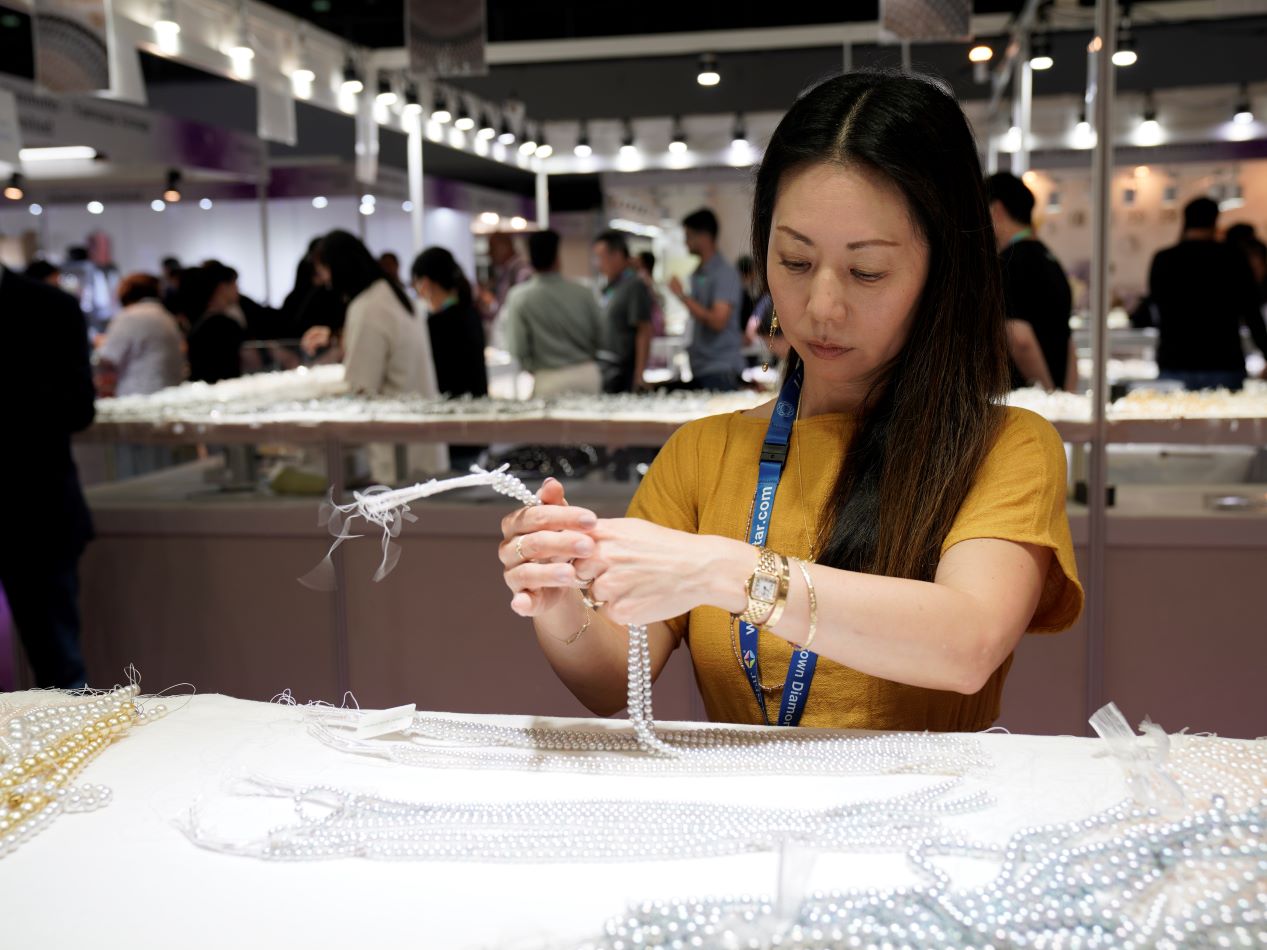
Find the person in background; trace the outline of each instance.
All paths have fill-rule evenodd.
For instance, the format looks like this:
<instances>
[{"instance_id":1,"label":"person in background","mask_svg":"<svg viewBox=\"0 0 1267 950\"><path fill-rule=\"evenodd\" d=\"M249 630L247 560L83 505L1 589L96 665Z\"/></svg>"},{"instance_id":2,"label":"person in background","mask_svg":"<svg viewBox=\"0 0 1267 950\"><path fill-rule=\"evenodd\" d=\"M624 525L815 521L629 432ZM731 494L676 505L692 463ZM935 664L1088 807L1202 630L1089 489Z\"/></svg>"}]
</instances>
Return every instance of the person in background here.
<instances>
[{"instance_id":1,"label":"person in background","mask_svg":"<svg viewBox=\"0 0 1267 950\"><path fill-rule=\"evenodd\" d=\"M1159 334L1157 356L1160 378L1178 380L1188 389L1222 388L1241 390L1246 373L1240 326L1247 326L1257 347L1267 356L1267 329L1249 263L1241 250L1216 241L1218 204L1206 196L1191 200L1184 209L1184 225L1179 243L1158 252L1151 263L1148 292L1158 314Z\"/></svg>"},{"instance_id":2,"label":"person in background","mask_svg":"<svg viewBox=\"0 0 1267 950\"><path fill-rule=\"evenodd\" d=\"M662 337L666 335L665 316L663 306L663 295L655 280L654 274L656 259L652 252L644 250L633 256L631 260L640 278L643 282L651 296L652 304L652 312L651 317L653 337Z\"/></svg>"},{"instance_id":3,"label":"person in background","mask_svg":"<svg viewBox=\"0 0 1267 950\"><path fill-rule=\"evenodd\" d=\"M426 249L415 258L410 270L415 292L428 311L427 324L431 353L435 363L439 392L448 397L482 397L488 394L488 383L483 322L473 306L471 285L448 249L436 246ZM473 444L449 446L450 466L456 470L464 470L479 460L485 446Z\"/></svg>"},{"instance_id":4,"label":"person in background","mask_svg":"<svg viewBox=\"0 0 1267 950\"><path fill-rule=\"evenodd\" d=\"M8 409L0 415L0 444L15 448L0 468L0 495L10 501L0 537L0 577L23 648L34 670L36 686L43 688L80 689L87 683L80 641L78 561L92 534L92 523L71 452L70 435L91 425L95 412L85 316L75 299L62 291L0 267L0 329L6 345L0 347L0 400Z\"/></svg>"},{"instance_id":5,"label":"person in background","mask_svg":"<svg viewBox=\"0 0 1267 950\"><path fill-rule=\"evenodd\" d=\"M336 229L322 238L315 250L313 261L318 282L328 285L340 301L346 302L346 319L342 337L343 360L346 381L351 391L371 395L417 395L434 398L440 395L429 337L415 317L408 296L388 279L381 266L359 239L347 232ZM408 445L409 471L442 472L449 468L447 448L442 444ZM393 446L372 444L369 448L371 474L378 482L393 483L399 478ZM304 346L310 350L330 344L332 333L329 327L315 327L305 335Z\"/></svg>"},{"instance_id":6,"label":"person in background","mask_svg":"<svg viewBox=\"0 0 1267 950\"><path fill-rule=\"evenodd\" d=\"M284 300L282 307L282 318L288 336L302 338L306 332L314 327L327 328L335 339L341 333L345 319L344 304L339 300L330 287L317 281L314 259L321 237L312 240L297 267L293 288Z\"/></svg>"},{"instance_id":7,"label":"person in background","mask_svg":"<svg viewBox=\"0 0 1267 950\"><path fill-rule=\"evenodd\" d=\"M719 228L716 216L710 209L700 209L683 219L688 251L699 258L701 264L691 276L689 293L676 275L670 280L669 289L686 307L694 324L688 348L694 388L707 390L732 391L740 388L744 366L742 332L737 318L742 305L742 284L738 271L717 250Z\"/></svg>"},{"instance_id":8,"label":"person in background","mask_svg":"<svg viewBox=\"0 0 1267 950\"><path fill-rule=\"evenodd\" d=\"M403 289L404 285L401 279L399 257L393 252L388 251L381 254L378 259L379 264L388 280L397 287Z\"/></svg>"},{"instance_id":9,"label":"person in background","mask_svg":"<svg viewBox=\"0 0 1267 950\"><path fill-rule=\"evenodd\" d=\"M161 263L160 286L160 299L168 312L173 314L177 312L179 307L180 276L183 270L182 266L178 258L170 256L162 259Z\"/></svg>"},{"instance_id":10,"label":"person in background","mask_svg":"<svg viewBox=\"0 0 1267 950\"><path fill-rule=\"evenodd\" d=\"M521 258L516 250L513 237L509 234L499 232L489 235L488 243L491 265L488 286L481 290L479 300L481 311L487 331L487 337L497 345L501 339L501 323L499 319L509 293L512 288L531 279L534 270Z\"/></svg>"},{"instance_id":11,"label":"person in background","mask_svg":"<svg viewBox=\"0 0 1267 950\"><path fill-rule=\"evenodd\" d=\"M530 280L513 288L507 296L503 312L507 348L524 370L534 375L534 396L544 397L566 393L597 394L603 391L598 357L601 341L601 317L596 300L589 290L564 278L559 271L559 236L555 231L545 230L529 235L528 244L534 275Z\"/></svg>"},{"instance_id":12,"label":"person in background","mask_svg":"<svg viewBox=\"0 0 1267 950\"><path fill-rule=\"evenodd\" d=\"M986 189L1003 278L1009 354L1013 388L1036 384L1049 391L1060 389L1074 391L1077 386L1077 366L1069 323L1072 312L1072 293L1064 269L1033 231L1034 195L1019 177L1002 171L987 178Z\"/></svg>"},{"instance_id":13,"label":"person in background","mask_svg":"<svg viewBox=\"0 0 1267 950\"><path fill-rule=\"evenodd\" d=\"M633 268L625 235L608 229L597 236L593 248L596 263L607 282L602 294L605 323L603 359L604 391L610 393L642 391L646 386L643 376L648 360L653 330L651 320L652 298L645 285Z\"/></svg>"},{"instance_id":14,"label":"person in background","mask_svg":"<svg viewBox=\"0 0 1267 950\"><path fill-rule=\"evenodd\" d=\"M184 316L190 326L187 341L190 380L211 383L240 376L242 372L241 348L247 337L245 321L238 306L237 273L221 264L213 262L204 266L185 270L181 279L181 297Z\"/></svg>"},{"instance_id":15,"label":"person in background","mask_svg":"<svg viewBox=\"0 0 1267 950\"><path fill-rule=\"evenodd\" d=\"M229 310L234 317L239 319L245 329L247 340L275 340L284 337L284 333L282 312L270 306L263 305L241 292L237 285L238 275L236 270L213 258L205 261L202 266L232 272L234 284L234 298ZM251 371L264 367L256 366Z\"/></svg>"},{"instance_id":16,"label":"person in background","mask_svg":"<svg viewBox=\"0 0 1267 950\"><path fill-rule=\"evenodd\" d=\"M736 268L740 276L742 288L742 297L738 315L740 328L745 331L746 343L751 341L746 337L750 322L755 306L761 295L761 283L755 269L752 257L746 254L740 256L736 262Z\"/></svg>"},{"instance_id":17,"label":"person in background","mask_svg":"<svg viewBox=\"0 0 1267 950\"><path fill-rule=\"evenodd\" d=\"M23 272L23 276L30 280L60 288L61 270L55 265L45 259L37 259L30 263Z\"/></svg>"},{"instance_id":18,"label":"person in background","mask_svg":"<svg viewBox=\"0 0 1267 950\"><path fill-rule=\"evenodd\" d=\"M114 317L97 352L96 372L99 396L123 396L148 394L180 383L184 372L183 342L176 320L160 301L162 286L160 278L142 273L133 273L124 277L119 284L119 301L122 308ZM113 379L113 388L103 387L102 380Z\"/></svg>"},{"instance_id":19,"label":"person in background","mask_svg":"<svg viewBox=\"0 0 1267 950\"><path fill-rule=\"evenodd\" d=\"M444 395L453 397L465 395L481 397L487 395L488 386L483 325L473 306L471 286L452 254L442 247L429 247L419 254L412 264L411 272L414 288L428 310L427 323L439 390Z\"/></svg>"},{"instance_id":20,"label":"person in background","mask_svg":"<svg viewBox=\"0 0 1267 950\"><path fill-rule=\"evenodd\" d=\"M116 307L119 272L113 261L111 238L104 232L94 231L88 235L83 257L68 253L68 260L63 269L73 277L73 283L79 296L81 307L86 315L90 335L95 337L105 330Z\"/></svg>"}]
</instances>

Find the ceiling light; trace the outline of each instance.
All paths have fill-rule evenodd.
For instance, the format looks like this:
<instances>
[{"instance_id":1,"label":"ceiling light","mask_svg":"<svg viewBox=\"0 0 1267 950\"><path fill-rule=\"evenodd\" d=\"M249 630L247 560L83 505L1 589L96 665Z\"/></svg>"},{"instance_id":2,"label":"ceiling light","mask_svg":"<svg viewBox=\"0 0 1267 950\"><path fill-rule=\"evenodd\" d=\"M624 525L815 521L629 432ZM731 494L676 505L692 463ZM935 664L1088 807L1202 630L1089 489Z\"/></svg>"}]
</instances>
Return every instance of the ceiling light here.
<instances>
[{"instance_id":1,"label":"ceiling light","mask_svg":"<svg viewBox=\"0 0 1267 950\"><path fill-rule=\"evenodd\" d=\"M173 0L161 0L159 14L153 25L155 36L160 50L167 52L175 52L178 47L178 38L181 28L175 17L174 4Z\"/></svg>"},{"instance_id":2,"label":"ceiling light","mask_svg":"<svg viewBox=\"0 0 1267 950\"><path fill-rule=\"evenodd\" d=\"M398 101L398 95L393 88L389 77L385 76L380 76L377 86L376 103L381 106L389 107Z\"/></svg>"},{"instance_id":3,"label":"ceiling light","mask_svg":"<svg viewBox=\"0 0 1267 950\"><path fill-rule=\"evenodd\" d=\"M23 163L32 162L74 160L91 160L96 158L98 154L94 148L87 146L58 146L54 147L20 148L19 157Z\"/></svg>"},{"instance_id":4,"label":"ceiling light","mask_svg":"<svg viewBox=\"0 0 1267 950\"><path fill-rule=\"evenodd\" d=\"M500 221L500 217L498 213L494 212L484 212L480 214L480 222L487 225L497 225Z\"/></svg>"},{"instance_id":5,"label":"ceiling light","mask_svg":"<svg viewBox=\"0 0 1267 950\"><path fill-rule=\"evenodd\" d=\"M412 201L408 200L403 200L401 207L402 212L407 213L412 213L414 209L414 205Z\"/></svg>"},{"instance_id":6,"label":"ceiling light","mask_svg":"<svg viewBox=\"0 0 1267 950\"><path fill-rule=\"evenodd\" d=\"M341 84L341 92L348 95L359 95L364 89L364 83L357 68L356 64L352 57L348 56L344 66Z\"/></svg>"},{"instance_id":7,"label":"ceiling light","mask_svg":"<svg viewBox=\"0 0 1267 950\"><path fill-rule=\"evenodd\" d=\"M86 209L90 214L99 215L104 212L104 205L99 201L94 201L87 202Z\"/></svg>"},{"instance_id":8,"label":"ceiling light","mask_svg":"<svg viewBox=\"0 0 1267 950\"><path fill-rule=\"evenodd\" d=\"M180 186L181 180L181 172L177 169L171 169L167 174L167 178L166 187L163 194L164 201L171 203L179 202L181 198Z\"/></svg>"},{"instance_id":9,"label":"ceiling light","mask_svg":"<svg viewBox=\"0 0 1267 950\"><path fill-rule=\"evenodd\" d=\"M969 61L973 63L984 63L990 61L993 56L993 49L989 45L983 44L977 44L972 47L968 54Z\"/></svg>"},{"instance_id":10,"label":"ceiling light","mask_svg":"<svg viewBox=\"0 0 1267 950\"><path fill-rule=\"evenodd\" d=\"M718 85L720 81L720 75L717 68L717 58L712 54L705 54L700 57L697 78L697 83L702 86L710 87Z\"/></svg>"},{"instance_id":11,"label":"ceiling light","mask_svg":"<svg viewBox=\"0 0 1267 950\"><path fill-rule=\"evenodd\" d=\"M457 119L454 124L456 129L463 132L468 132L475 128L475 121L470 114L465 104L461 103Z\"/></svg>"},{"instance_id":12,"label":"ceiling light","mask_svg":"<svg viewBox=\"0 0 1267 950\"><path fill-rule=\"evenodd\" d=\"M7 185L4 190L4 198L16 201L21 200L24 196L23 180L21 175L15 172L11 176Z\"/></svg>"},{"instance_id":13,"label":"ceiling light","mask_svg":"<svg viewBox=\"0 0 1267 950\"><path fill-rule=\"evenodd\" d=\"M510 145L514 144L516 140L516 136L510 126L509 122L504 118L500 134L498 136L498 141L503 145Z\"/></svg>"},{"instance_id":14,"label":"ceiling light","mask_svg":"<svg viewBox=\"0 0 1267 950\"><path fill-rule=\"evenodd\" d=\"M415 116L421 114L422 110L422 106L419 97L417 86L413 83L409 83L406 89L405 102L401 113L406 116Z\"/></svg>"},{"instance_id":15,"label":"ceiling light","mask_svg":"<svg viewBox=\"0 0 1267 950\"><path fill-rule=\"evenodd\" d=\"M671 153L678 154L684 153L689 150L684 129L680 117L676 117L674 121L673 129L668 148Z\"/></svg>"},{"instance_id":16,"label":"ceiling light","mask_svg":"<svg viewBox=\"0 0 1267 950\"><path fill-rule=\"evenodd\" d=\"M317 196L312 199L312 205L314 209L322 210L328 206L328 199L323 196Z\"/></svg>"},{"instance_id":17,"label":"ceiling light","mask_svg":"<svg viewBox=\"0 0 1267 950\"><path fill-rule=\"evenodd\" d=\"M433 108L431 115L431 120L435 122L443 124L452 121L453 116L448 107L447 101L443 93L437 90L434 97Z\"/></svg>"},{"instance_id":18,"label":"ceiling light","mask_svg":"<svg viewBox=\"0 0 1267 950\"><path fill-rule=\"evenodd\" d=\"M150 204L151 209L156 212L162 212L166 207L166 203L161 199L154 199Z\"/></svg>"},{"instance_id":19,"label":"ceiling light","mask_svg":"<svg viewBox=\"0 0 1267 950\"><path fill-rule=\"evenodd\" d=\"M520 216L516 216L511 218L511 227L516 230L524 230L527 226L526 219Z\"/></svg>"},{"instance_id":20,"label":"ceiling light","mask_svg":"<svg viewBox=\"0 0 1267 950\"><path fill-rule=\"evenodd\" d=\"M549 158L553 153L553 148L546 140L543 127L540 130L539 141L535 153L537 157L542 159Z\"/></svg>"},{"instance_id":21,"label":"ceiling light","mask_svg":"<svg viewBox=\"0 0 1267 950\"><path fill-rule=\"evenodd\" d=\"M292 81L296 83L307 85L312 84L315 80L316 76L314 71L305 67L301 67L294 70L291 74Z\"/></svg>"},{"instance_id":22,"label":"ceiling light","mask_svg":"<svg viewBox=\"0 0 1267 950\"><path fill-rule=\"evenodd\" d=\"M201 210L211 210L213 207L213 201L208 198L202 198L199 202L199 206Z\"/></svg>"},{"instance_id":23,"label":"ceiling light","mask_svg":"<svg viewBox=\"0 0 1267 950\"><path fill-rule=\"evenodd\" d=\"M746 127L742 114L737 112L732 134L732 146L737 148L748 146L748 141Z\"/></svg>"},{"instance_id":24,"label":"ceiling light","mask_svg":"<svg viewBox=\"0 0 1267 950\"><path fill-rule=\"evenodd\" d=\"M493 138L496 134L496 130L489 116L485 113L481 117L480 127L477 133L477 137L484 140Z\"/></svg>"},{"instance_id":25,"label":"ceiling light","mask_svg":"<svg viewBox=\"0 0 1267 950\"><path fill-rule=\"evenodd\" d=\"M1049 35L1045 32L1036 34L1033 38L1029 63L1032 69L1042 71L1051 69L1054 64L1054 60L1051 54L1051 43Z\"/></svg>"},{"instance_id":26,"label":"ceiling light","mask_svg":"<svg viewBox=\"0 0 1267 950\"><path fill-rule=\"evenodd\" d=\"M589 157L592 153L592 149L589 140L587 126L583 121L579 126L577 143L574 148L574 154L578 157Z\"/></svg>"},{"instance_id":27,"label":"ceiling light","mask_svg":"<svg viewBox=\"0 0 1267 950\"><path fill-rule=\"evenodd\" d=\"M631 122L626 118L624 125L624 133L620 150L621 155L627 157L636 156L638 152L633 131Z\"/></svg>"},{"instance_id":28,"label":"ceiling light","mask_svg":"<svg viewBox=\"0 0 1267 950\"><path fill-rule=\"evenodd\" d=\"M1247 83L1242 83L1238 100L1234 108L1233 122L1239 125L1248 125L1254 122L1254 116Z\"/></svg>"},{"instance_id":29,"label":"ceiling light","mask_svg":"<svg viewBox=\"0 0 1267 950\"><path fill-rule=\"evenodd\" d=\"M253 60L255 52L251 44L248 26L246 6L244 1L239 5L239 10L235 37L227 52L229 56L237 62L240 66Z\"/></svg>"},{"instance_id":30,"label":"ceiling light","mask_svg":"<svg viewBox=\"0 0 1267 950\"><path fill-rule=\"evenodd\" d=\"M29 213L34 216L41 216L44 210L39 203L34 203L29 206Z\"/></svg>"}]
</instances>

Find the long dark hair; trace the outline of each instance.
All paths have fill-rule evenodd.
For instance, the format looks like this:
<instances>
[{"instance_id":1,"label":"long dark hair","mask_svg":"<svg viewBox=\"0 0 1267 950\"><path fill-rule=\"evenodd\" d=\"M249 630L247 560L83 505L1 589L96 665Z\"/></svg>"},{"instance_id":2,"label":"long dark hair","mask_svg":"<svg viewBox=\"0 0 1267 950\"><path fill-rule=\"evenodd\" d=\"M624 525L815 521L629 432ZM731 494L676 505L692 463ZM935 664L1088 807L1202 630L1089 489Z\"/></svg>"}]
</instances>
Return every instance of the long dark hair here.
<instances>
[{"instance_id":1,"label":"long dark hair","mask_svg":"<svg viewBox=\"0 0 1267 950\"><path fill-rule=\"evenodd\" d=\"M413 309L409 299L395 283L389 279L379 263L359 239L346 231L336 230L324 236L317 245L313 255L314 261L322 263L331 273L331 288L341 300L349 302L379 279L384 279L404 308L412 315Z\"/></svg>"},{"instance_id":2,"label":"long dark hair","mask_svg":"<svg viewBox=\"0 0 1267 950\"><path fill-rule=\"evenodd\" d=\"M411 268L411 274L415 281L425 278L451 293L456 291L461 308L469 308L472 303L472 287L451 252L441 246L428 247L416 257Z\"/></svg>"},{"instance_id":3,"label":"long dark hair","mask_svg":"<svg viewBox=\"0 0 1267 950\"><path fill-rule=\"evenodd\" d=\"M931 581L940 558L940 548L1002 423L1003 411L997 401L1008 389L1003 307L995 246L975 141L962 110L950 94L932 80L899 73L863 71L833 77L802 95L785 115L770 140L757 176L754 200L752 249L758 272L764 279L773 214L783 176L819 162L871 168L887 177L905 196L908 210L929 248L928 274L904 349L880 372L863 401L852 441L832 495L828 537L818 560L832 567ZM794 372L801 360L793 350L786 371Z\"/></svg>"}]
</instances>

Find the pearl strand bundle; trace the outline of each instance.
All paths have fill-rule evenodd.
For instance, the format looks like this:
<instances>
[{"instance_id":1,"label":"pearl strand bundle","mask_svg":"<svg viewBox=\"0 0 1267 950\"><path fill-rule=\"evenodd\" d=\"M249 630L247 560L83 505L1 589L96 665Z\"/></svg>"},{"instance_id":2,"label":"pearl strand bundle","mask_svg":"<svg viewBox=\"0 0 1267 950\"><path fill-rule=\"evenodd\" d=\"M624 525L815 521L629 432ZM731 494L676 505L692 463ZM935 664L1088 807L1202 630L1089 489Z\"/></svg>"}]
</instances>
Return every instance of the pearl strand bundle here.
<instances>
[{"instance_id":1,"label":"pearl strand bundle","mask_svg":"<svg viewBox=\"0 0 1267 950\"><path fill-rule=\"evenodd\" d=\"M273 860L292 861L356 857L383 860L427 860L501 862L593 862L691 859L776 850L789 840L836 851L899 852L940 831L942 818L977 811L994 803L984 790L948 799L960 780L948 780L902 796L847 804L823 810L762 808L694 802L614 800L532 801L508 803L412 802L322 786L297 788L255 777L237 787L237 794L293 799L296 822L271 828L259 839L232 843L212 837L194 809L181 827L196 845L212 850Z\"/></svg>"},{"instance_id":2,"label":"pearl strand bundle","mask_svg":"<svg viewBox=\"0 0 1267 950\"><path fill-rule=\"evenodd\" d=\"M606 924L602 938L583 945L588 950L627 950L633 948L740 947L973 946L1104 948L1263 946L1267 936L1267 743L1183 736L1179 752L1167 767L1190 801L1203 803L1181 818L1163 819L1161 811L1126 801L1081 821L1025 829L1002 845L954 837L931 837L908 850L908 862L923 884L899 888L812 893L792 917L779 917L772 900L747 896L645 902ZM998 875L984 887L956 891L936 859L949 856L999 861Z\"/></svg>"},{"instance_id":3,"label":"pearl strand bundle","mask_svg":"<svg viewBox=\"0 0 1267 950\"><path fill-rule=\"evenodd\" d=\"M139 685L133 683L90 698L0 709L0 815L0 859L46 828L60 814L94 810L107 804L111 796L110 788L93 784L73 785L78 774L109 745L136 727L165 716L167 707L159 704L147 711L138 706Z\"/></svg>"}]
</instances>

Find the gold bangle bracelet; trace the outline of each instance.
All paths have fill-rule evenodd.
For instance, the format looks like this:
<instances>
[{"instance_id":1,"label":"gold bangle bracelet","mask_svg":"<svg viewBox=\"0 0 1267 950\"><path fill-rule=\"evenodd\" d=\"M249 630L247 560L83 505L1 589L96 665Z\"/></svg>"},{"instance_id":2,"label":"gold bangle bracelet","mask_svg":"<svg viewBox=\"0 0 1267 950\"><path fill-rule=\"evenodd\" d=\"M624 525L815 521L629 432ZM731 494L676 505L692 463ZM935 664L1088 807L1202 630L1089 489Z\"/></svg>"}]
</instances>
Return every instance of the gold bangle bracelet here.
<instances>
[{"instance_id":1,"label":"gold bangle bracelet","mask_svg":"<svg viewBox=\"0 0 1267 950\"><path fill-rule=\"evenodd\" d=\"M803 561L797 560L797 564L805 581L807 588L809 611L808 636L804 644L799 646L803 650L808 650L816 635L818 607L815 588L807 564Z\"/></svg>"}]
</instances>

